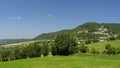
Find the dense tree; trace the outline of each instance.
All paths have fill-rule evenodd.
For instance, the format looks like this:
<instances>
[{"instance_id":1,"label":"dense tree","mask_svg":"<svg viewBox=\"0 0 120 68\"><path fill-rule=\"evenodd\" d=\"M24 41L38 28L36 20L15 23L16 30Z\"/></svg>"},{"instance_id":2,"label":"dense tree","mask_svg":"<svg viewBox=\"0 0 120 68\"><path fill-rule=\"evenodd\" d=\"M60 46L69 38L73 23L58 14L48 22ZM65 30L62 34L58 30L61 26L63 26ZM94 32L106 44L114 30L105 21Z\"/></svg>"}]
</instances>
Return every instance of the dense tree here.
<instances>
[{"instance_id":1,"label":"dense tree","mask_svg":"<svg viewBox=\"0 0 120 68\"><path fill-rule=\"evenodd\" d=\"M52 55L58 55L59 54L58 51L58 47L57 46L53 44L51 48Z\"/></svg>"},{"instance_id":2,"label":"dense tree","mask_svg":"<svg viewBox=\"0 0 120 68\"><path fill-rule=\"evenodd\" d=\"M2 49L2 53L0 48L0 54L1 52L0 56L2 59L2 61L5 61L17 59L29 58L38 57L41 55L41 51L42 49L39 43L37 42L24 46L19 46L9 47ZM44 47L44 49L45 49L45 48Z\"/></svg>"},{"instance_id":3,"label":"dense tree","mask_svg":"<svg viewBox=\"0 0 120 68\"><path fill-rule=\"evenodd\" d=\"M31 46L32 50L33 57L38 57L42 54L40 53L42 48L41 47L40 43L38 42L34 42L36 43L32 44L32 48Z\"/></svg>"},{"instance_id":4,"label":"dense tree","mask_svg":"<svg viewBox=\"0 0 120 68\"><path fill-rule=\"evenodd\" d=\"M58 35L55 39L54 45L52 47L52 50L53 48L52 53L55 55L67 55L75 53L77 50L77 44L76 40L72 35L68 34L62 34Z\"/></svg>"},{"instance_id":5,"label":"dense tree","mask_svg":"<svg viewBox=\"0 0 120 68\"><path fill-rule=\"evenodd\" d=\"M1 55L2 61L14 60L15 58L14 51L13 53L12 49L8 49L1 52L3 53Z\"/></svg>"},{"instance_id":6,"label":"dense tree","mask_svg":"<svg viewBox=\"0 0 120 68\"><path fill-rule=\"evenodd\" d=\"M47 56L49 51L50 51L49 48L49 46L47 42L44 42L42 47L41 50L41 54L45 56Z\"/></svg>"},{"instance_id":7,"label":"dense tree","mask_svg":"<svg viewBox=\"0 0 120 68\"><path fill-rule=\"evenodd\" d=\"M15 57L15 59L21 59L22 58L21 54L22 48L20 47L15 47L14 51Z\"/></svg>"},{"instance_id":8,"label":"dense tree","mask_svg":"<svg viewBox=\"0 0 120 68\"><path fill-rule=\"evenodd\" d=\"M23 58L32 57L30 58L35 57L39 57L40 56L41 48L41 47L38 42L34 42L36 43L30 44L30 45L23 48L22 52L22 56Z\"/></svg>"},{"instance_id":9,"label":"dense tree","mask_svg":"<svg viewBox=\"0 0 120 68\"><path fill-rule=\"evenodd\" d=\"M7 47L2 47L4 48L0 47L0 58L2 58L2 61L6 61L10 60L21 59L27 58L40 57L41 55L46 56L48 56L49 53L51 56L51 51L50 53L51 49L50 51L51 47L51 41L37 41L39 42L35 42L28 45L19 46Z\"/></svg>"}]
</instances>

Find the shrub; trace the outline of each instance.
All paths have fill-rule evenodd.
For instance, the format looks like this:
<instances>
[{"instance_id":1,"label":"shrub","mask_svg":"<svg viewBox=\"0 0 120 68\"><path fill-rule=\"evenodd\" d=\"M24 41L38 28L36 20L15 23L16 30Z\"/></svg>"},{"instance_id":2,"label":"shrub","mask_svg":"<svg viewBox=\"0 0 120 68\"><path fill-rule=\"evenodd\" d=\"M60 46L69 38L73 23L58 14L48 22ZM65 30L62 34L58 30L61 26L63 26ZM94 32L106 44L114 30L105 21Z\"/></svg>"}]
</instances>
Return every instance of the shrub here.
<instances>
[{"instance_id":1,"label":"shrub","mask_svg":"<svg viewBox=\"0 0 120 68\"><path fill-rule=\"evenodd\" d=\"M87 44L91 44L91 40L87 40L85 43Z\"/></svg>"},{"instance_id":2,"label":"shrub","mask_svg":"<svg viewBox=\"0 0 120 68\"><path fill-rule=\"evenodd\" d=\"M81 44L79 48L80 52L85 53L88 51L87 45L86 47L83 43L82 46Z\"/></svg>"},{"instance_id":3,"label":"shrub","mask_svg":"<svg viewBox=\"0 0 120 68\"><path fill-rule=\"evenodd\" d=\"M110 36L109 41L115 40L117 38L113 37L111 37Z\"/></svg>"},{"instance_id":4,"label":"shrub","mask_svg":"<svg viewBox=\"0 0 120 68\"><path fill-rule=\"evenodd\" d=\"M94 48L91 48L91 53L94 54L99 54L100 52Z\"/></svg>"},{"instance_id":5,"label":"shrub","mask_svg":"<svg viewBox=\"0 0 120 68\"><path fill-rule=\"evenodd\" d=\"M120 48L119 46L116 50L116 54L120 54Z\"/></svg>"},{"instance_id":6,"label":"shrub","mask_svg":"<svg viewBox=\"0 0 120 68\"><path fill-rule=\"evenodd\" d=\"M116 38L120 40L120 33Z\"/></svg>"},{"instance_id":7,"label":"shrub","mask_svg":"<svg viewBox=\"0 0 120 68\"><path fill-rule=\"evenodd\" d=\"M108 43L105 47L106 50L110 49L111 47L110 43L109 45Z\"/></svg>"},{"instance_id":8,"label":"shrub","mask_svg":"<svg viewBox=\"0 0 120 68\"><path fill-rule=\"evenodd\" d=\"M1 63L2 59L0 56L0 61Z\"/></svg>"},{"instance_id":9,"label":"shrub","mask_svg":"<svg viewBox=\"0 0 120 68\"><path fill-rule=\"evenodd\" d=\"M105 49L104 53L109 55L111 54L115 55L113 54L116 54L116 50L115 47L111 47L110 43L109 45L108 43L105 47L106 51Z\"/></svg>"}]
</instances>

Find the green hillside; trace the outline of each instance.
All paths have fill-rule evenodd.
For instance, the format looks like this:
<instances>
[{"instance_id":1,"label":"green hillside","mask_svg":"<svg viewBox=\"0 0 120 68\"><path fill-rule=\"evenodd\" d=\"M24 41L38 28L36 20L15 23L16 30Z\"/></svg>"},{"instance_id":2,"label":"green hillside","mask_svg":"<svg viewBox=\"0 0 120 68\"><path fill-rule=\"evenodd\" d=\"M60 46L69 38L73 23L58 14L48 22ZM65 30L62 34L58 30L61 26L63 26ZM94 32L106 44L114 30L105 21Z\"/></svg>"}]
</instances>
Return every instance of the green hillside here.
<instances>
[{"instance_id":1,"label":"green hillside","mask_svg":"<svg viewBox=\"0 0 120 68\"><path fill-rule=\"evenodd\" d=\"M120 29L119 31L120 27L120 24L116 23L101 23L91 22L87 22L87 23L80 25L77 27L73 29L63 30L55 32L49 33L44 33L39 35L34 38L35 39L54 39L55 36L62 33L70 33L74 35L77 35L77 32L81 30L86 29L90 32L92 32L97 31L103 24L105 28L106 28L111 32L116 34L120 33Z\"/></svg>"},{"instance_id":2,"label":"green hillside","mask_svg":"<svg viewBox=\"0 0 120 68\"><path fill-rule=\"evenodd\" d=\"M45 33L41 34L34 38L34 40L41 39L39 40L46 39L53 39L58 35L64 33L70 33L71 31L69 28L68 30L64 30L58 31L57 32Z\"/></svg>"},{"instance_id":3,"label":"green hillside","mask_svg":"<svg viewBox=\"0 0 120 68\"><path fill-rule=\"evenodd\" d=\"M105 46L106 44L110 44L112 47L116 47L116 48L120 47L120 40L115 40L113 41L109 41L99 42L91 44L87 44L87 45L89 49L94 48L99 51L102 52L105 50Z\"/></svg>"},{"instance_id":4,"label":"green hillside","mask_svg":"<svg viewBox=\"0 0 120 68\"><path fill-rule=\"evenodd\" d=\"M116 23L102 23L102 25L103 25L112 32L115 33L120 33L120 24Z\"/></svg>"},{"instance_id":5,"label":"green hillside","mask_svg":"<svg viewBox=\"0 0 120 68\"><path fill-rule=\"evenodd\" d=\"M87 23L80 25L77 27L73 29L74 34L75 33L79 31L80 30L84 29L84 28L90 31L91 32L98 30L101 26L101 25L95 22L87 22Z\"/></svg>"}]
</instances>

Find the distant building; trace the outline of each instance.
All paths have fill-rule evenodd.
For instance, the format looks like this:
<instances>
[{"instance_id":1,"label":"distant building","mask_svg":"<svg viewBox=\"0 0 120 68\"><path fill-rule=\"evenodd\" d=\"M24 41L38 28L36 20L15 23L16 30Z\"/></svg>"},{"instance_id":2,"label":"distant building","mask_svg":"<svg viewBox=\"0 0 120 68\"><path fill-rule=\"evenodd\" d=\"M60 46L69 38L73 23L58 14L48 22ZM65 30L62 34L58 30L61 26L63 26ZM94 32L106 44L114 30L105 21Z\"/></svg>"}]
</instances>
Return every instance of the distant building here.
<instances>
[{"instance_id":1,"label":"distant building","mask_svg":"<svg viewBox=\"0 0 120 68\"><path fill-rule=\"evenodd\" d=\"M80 40L79 39L78 44L85 44L85 40Z\"/></svg>"},{"instance_id":2,"label":"distant building","mask_svg":"<svg viewBox=\"0 0 120 68\"><path fill-rule=\"evenodd\" d=\"M102 25L97 31L92 33L94 35L95 34L99 36L97 40L100 42L102 42L106 40L111 38L112 37L116 38L117 36L118 35L111 33L113 32L109 32L109 30ZM90 32L86 29L84 28L76 33L78 33L79 34L84 33L88 33ZM79 39L78 44L84 44L85 42L85 40L80 40Z\"/></svg>"},{"instance_id":3,"label":"distant building","mask_svg":"<svg viewBox=\"0 0 120 68\"><path fill-rule=\"evenodd\" d=\"M84 29L81 30L76 33L89 33L89 31L88 30L84 28Z\"/></svg>"},{"instance_id":4,"label":"distant building","mask_svg":"<svg viewBox=\"0 0 120 68\"><path fill-rule=\"evenodd\" d=\"M106 37L99 37L98 41L99 39L99 42L102 42L106 40L108 38Z\"/></svg>"},{"instance_id":5,"label":"distant building","mask_svg":"<svg viewBox=\"0 0 120 68\"><path fill-rule=\"evenodd\" d=\"M96 34L109 35L108 31L107 27L106 29L103 25L98 29L98 31L92 33Z\"/></svg>"},{"instance_id":6,"label":"distant building","mask_svg":"<svg viewBox=\"0 0 120 68\"><path fill-rule=\"evenodd\" d=\"M107 32L109 30L102 25L100 29L99 27L99 31L103 32Z\"/></svg>"}]
</instances>

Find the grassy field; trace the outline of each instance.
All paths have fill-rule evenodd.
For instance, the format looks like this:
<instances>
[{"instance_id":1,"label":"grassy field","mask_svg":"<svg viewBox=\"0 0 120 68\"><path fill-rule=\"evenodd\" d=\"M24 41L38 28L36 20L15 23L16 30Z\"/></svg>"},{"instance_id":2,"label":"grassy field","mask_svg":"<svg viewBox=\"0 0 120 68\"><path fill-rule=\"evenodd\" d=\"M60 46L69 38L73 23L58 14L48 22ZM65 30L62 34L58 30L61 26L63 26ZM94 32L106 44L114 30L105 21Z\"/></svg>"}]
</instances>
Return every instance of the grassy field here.
<instances>
[{"instance_id":1,"label":"grassy field","mask_svg":"<svg viewBox=\"0 0 120 68\"><path fill-rule=\"evenodd\" d=\"M101 42L90 44L87 45L89 49L94 48L99 51L102 52L104 49L105 51L105 45L108 44L109 44L113 47L117 47L115 48L120 47L120 40L115 40L113 41L109 41Z\"/></svg>"},{"instance_id":2,"label":"grassy field","mask_svg":"<svg viewBox=\"0 0 120 68\"><path fill-rule=\"evenodd\" d=\"M120 55L111 56L107 56L103 55L105 56L101 55L103 56L97 55L75 55L73 56L61 56L49 57L45 57L39 58L41 57L35 58L31 58L19 60L11 61L4 62L0 62L0 68L119 68L120 62Z\"/></svg>"}]
</instances>

